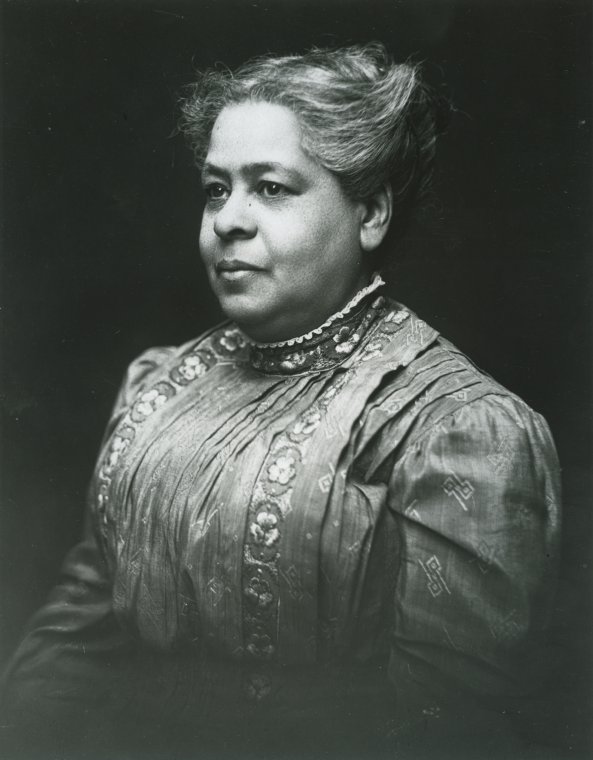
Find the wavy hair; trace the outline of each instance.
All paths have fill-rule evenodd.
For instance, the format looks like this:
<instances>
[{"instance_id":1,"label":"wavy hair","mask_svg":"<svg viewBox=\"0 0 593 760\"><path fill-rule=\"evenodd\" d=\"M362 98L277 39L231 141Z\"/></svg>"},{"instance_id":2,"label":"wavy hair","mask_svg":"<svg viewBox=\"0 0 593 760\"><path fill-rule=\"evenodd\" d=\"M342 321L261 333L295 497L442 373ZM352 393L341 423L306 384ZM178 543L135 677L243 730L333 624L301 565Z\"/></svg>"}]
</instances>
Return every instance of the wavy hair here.
<instances>
[{"instance_id":1,"label":"wavy hair","mask_svg":"<svg viewBox=\"0 0 593 760\"><path fill-rule=\"evenodd\" d=\"M395 63L382 44L377 42L334 49L315 48L303 54L278 57L259 57L249 61L233 72L227 69L212 69L202 72L181 105L182 115L180 127L190 141L197 165L201 167L206 155L211 132L217 117L226 106L247 101L264 102L286 106L294 112L301 124L303 148L338 178L349 197L360 200L371 197L384 183L391 182L394 198L392 232L400 236L407 226L413 210L428 191L432 179L437 134L442 131L447 104L423 82L418 64Z\"/></svg>"}]
</instances>

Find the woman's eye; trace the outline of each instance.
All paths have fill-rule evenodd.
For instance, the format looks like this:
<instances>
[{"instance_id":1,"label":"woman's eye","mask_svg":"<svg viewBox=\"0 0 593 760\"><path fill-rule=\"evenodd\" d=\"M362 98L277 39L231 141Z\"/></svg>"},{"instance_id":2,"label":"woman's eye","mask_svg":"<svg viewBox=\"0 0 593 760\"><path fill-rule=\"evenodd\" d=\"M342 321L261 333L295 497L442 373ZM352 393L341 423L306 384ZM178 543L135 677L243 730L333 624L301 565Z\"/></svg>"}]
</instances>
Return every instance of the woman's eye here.
<instances>
[{"instance_id":1,"label":"woman's eye","mask_svg":"<svg viewBox=\"0 0 593 760\"><path fill-rule=\"evenodd\" d=\"M288 192L287 188L283 185L279 183L270 181L265 181L260 184L259 190L261 194L265 197L276 197L287 193Z\"/></svg>"},{"instance_id":2,"label":"woman's eye","mask_svg":"<svg viewBox=\"0 0 593 760\"><path fill-rule=\"evenodd\" d=\"M204 189L206 195L209 200L222 200L226 198L228 193L227 189L222 185L218 183L214 183L207 185Z\"/></svg>"}]
</instances>

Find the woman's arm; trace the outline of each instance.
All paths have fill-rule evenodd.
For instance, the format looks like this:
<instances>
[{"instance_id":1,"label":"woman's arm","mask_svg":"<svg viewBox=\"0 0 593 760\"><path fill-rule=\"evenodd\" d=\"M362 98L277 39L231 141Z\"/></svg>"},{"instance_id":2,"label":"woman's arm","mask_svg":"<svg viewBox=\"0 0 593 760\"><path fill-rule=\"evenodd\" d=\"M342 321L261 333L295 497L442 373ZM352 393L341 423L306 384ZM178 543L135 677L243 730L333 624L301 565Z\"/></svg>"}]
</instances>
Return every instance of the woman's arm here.
<instances>
[{"instance_id":1,"label":"woman's arm","mask_svg":"<svg viewBox=\"0 0 593 760\"><path fill-rule=\"evenodd\" d=\"M5 737L14 734L15 755L24 744L41 745L47 742L75 746L80 739L95 741L101 747L101 735L113 729L118 715L129 700L127 686L135 652L134 642L119 626L112 609L112 583L93 524L92 511L88 509L84 539L66 556L59 578L46 603L33 617L4 677L2 701ZM172 349L150 349L131 364L119 392L107 429L106 437L113 430L121 416L144 386L152 371L171 353Z\"/></svg>"},{"instance_id":2,"label":"woman's arm","mask_svg":"<svg viewBox=\"0 0 593 760\"><path fill-rule=\"evenodd\" d=\"M545 421L514 397L493 393L461 406L423 431L394 468L391 484L391 505L399 527L401 558L397 582L390 673L405 720L414 724L475 720L474 706L480 706L490 715L520 710L544 669L542 640L552 603L557 568L559 527L559 469L554 446ZM470 722L458 726L460 733L471 730Z\"/></svg>"},{"instance_id":3,"label":"woman's arm","mask_svg":"<svg viewBox=\"0 0 593 760\"><path fill-rule=\"evenodd\" d=\"M90 534L69 553L63 565L58 583L44 606L32 619L26 633L6 672L3 693L4 723L15 732L15 743L34 744L54 740L60 743L87 737L116 714L114 708L124 695L121 686L124 664L130 661L132 651L131 642L120 628L113 615L111 604L111 584L95 540Z\"/></svg>"}]
</instances>

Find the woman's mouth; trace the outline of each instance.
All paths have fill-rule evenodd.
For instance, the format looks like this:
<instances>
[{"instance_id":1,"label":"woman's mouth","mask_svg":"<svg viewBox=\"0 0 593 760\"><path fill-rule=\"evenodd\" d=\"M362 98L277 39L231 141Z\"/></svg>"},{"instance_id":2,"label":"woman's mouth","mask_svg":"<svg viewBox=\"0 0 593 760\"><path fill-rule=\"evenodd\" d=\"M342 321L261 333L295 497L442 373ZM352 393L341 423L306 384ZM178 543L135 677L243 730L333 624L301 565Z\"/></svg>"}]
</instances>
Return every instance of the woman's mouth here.
<instances>
[{"instance_id":1,"label":"woman's mouth","mask_svg":"<svg viewBox=\"0 0 593 760\"><path fill-rule=\"evenodd\" d=\"M231 259L229 260L222 260L215 265L215 269L218 277L227 280L238 280L242 278L253 274L262 271L262 268L241 260L235 259Z\"/></svg>"}]
</instances>

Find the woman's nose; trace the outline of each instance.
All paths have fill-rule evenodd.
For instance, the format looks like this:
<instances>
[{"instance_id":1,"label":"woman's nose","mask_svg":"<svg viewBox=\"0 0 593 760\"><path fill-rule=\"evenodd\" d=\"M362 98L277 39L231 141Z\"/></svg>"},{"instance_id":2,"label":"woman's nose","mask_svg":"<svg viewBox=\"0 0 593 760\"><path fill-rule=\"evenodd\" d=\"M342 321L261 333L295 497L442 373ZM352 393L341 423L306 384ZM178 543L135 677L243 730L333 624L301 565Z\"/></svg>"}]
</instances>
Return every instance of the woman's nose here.
<instances>
[{"instance_id":1,"label":"woman's nose","mask_svg":"<svg viewBox=\"0 0 593 760\"><path fill-rule=\"evenodd\" d=\"M221 239L242 238L249 238L254 236L256 232L256 226L254 216L251 210L251 202L245 195L236 191L231 193L220 209L216 214L214 221L214 231Z\"/></svg>"}]
</instances>

